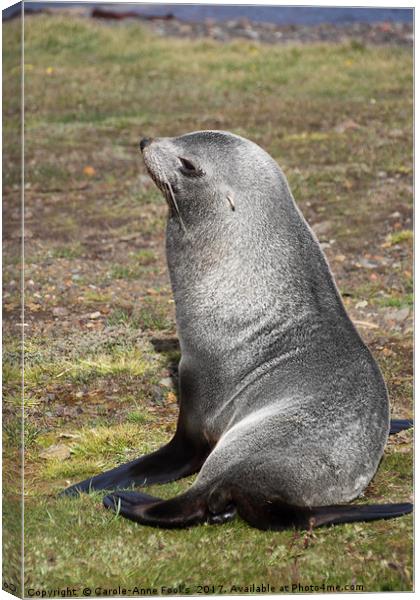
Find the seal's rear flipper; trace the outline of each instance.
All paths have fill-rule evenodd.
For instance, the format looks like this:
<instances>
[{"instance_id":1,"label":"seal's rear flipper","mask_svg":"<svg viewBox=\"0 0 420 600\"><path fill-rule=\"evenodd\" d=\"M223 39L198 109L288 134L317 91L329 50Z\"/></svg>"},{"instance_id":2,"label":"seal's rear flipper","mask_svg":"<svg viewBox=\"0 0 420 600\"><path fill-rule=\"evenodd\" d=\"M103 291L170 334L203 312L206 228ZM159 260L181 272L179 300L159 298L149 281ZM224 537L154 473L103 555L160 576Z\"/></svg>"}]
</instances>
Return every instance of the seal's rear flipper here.
<instances>
[{"instance_id":1,"label":"seal's rear flipper","mask_svg":"<svg viewBox=\"0 0 420 600\"><path fill-rule=\"evenodd\" d=\"M312 510L313 526L328 525L355 522L364 522L374 520L396 518L411 513L414 506L410 503L398 503L396 504L370 505L359 505L320 507Z\"/></svg>"},{"instance_id":2,"label":"seal's rear flipper","mask_svg":"<svg viewBox=\"0 0 420 600\"><path fill-rule=\"evenodd\" d=\"M103 501L105 507L130 520L146 525L164 528L184 528L203 523L220 524L234 519L236 515L236 510L233 504L229 504L221 511L215 514L208 511L206 499L201 495L197 495L192 490L170 500L164 500L144 494L133 492L119 492L106 496Z\"/></svg>"},{"instance_id":3,"label":"seal's rear flipper","mask_svg":"<svg viewBox=\"0 0 420 600\"><path fill-rule=\"evenodd\" d=\"M305 529L327 525L395 518L412 512L414 506L410 503L375 505L338 505L312 508L296 507L274 501L258 500L248 490L239 494L223 494L216 510L214 500L209 502L209 493L199 493L192 488L185 493L169 500L164 500L144 494L133 492L117 492L104 498L104 506L122 516L136 522L146 525L164 528L184 528L204 523L217 524L232 520L236 515L236 506L240 516L252 526L265 530ZM213 510L209 510L209 504L213 506Z\"/></svg>"},{"instance_id":4,"label":"seal's rear flipper","mask_svg":"<svg viewBox=\"0 0 420 600\"><path fill-rule=\"evenodd\" d=\"M290 506L276 502L269 502L265 501L257 503L249 497L242 496L238 504L238 514L253 526L260 529L277 530L283 530L291 528L302 529L308 529L320 526L394 518L411 513L414 506L410 503L374 505L336 505L310 508Z\"/></svg>"},{"instance_id":5,"label":"seal's rear flipper","mask_svg":"<svg viewBox=\"0 0 420 600\"><path fill-rule=\"evenodd\" d=\"M293 506L276 499L258 498L248 490L238 488L233 493L233 498L238 510L238 514L253 527L265 530L309 529L321 526L354 522L360 522L398 517L412 512L414 506L410 503L374 505L334 505L318 507L307 507Z\"/></svg>"},{"instance_id":6,"label":"seal's rear flipper","mask_svg":"<svg viewBox=\"0 0 420 600\"><path fill-rule=\"evenodd\" d=\"M390 429L389 434L392 435L404 430L409 429L413 427L413 422L412 420L398 419L392 419L390 425Z\"/></svg>"}]
</instances>

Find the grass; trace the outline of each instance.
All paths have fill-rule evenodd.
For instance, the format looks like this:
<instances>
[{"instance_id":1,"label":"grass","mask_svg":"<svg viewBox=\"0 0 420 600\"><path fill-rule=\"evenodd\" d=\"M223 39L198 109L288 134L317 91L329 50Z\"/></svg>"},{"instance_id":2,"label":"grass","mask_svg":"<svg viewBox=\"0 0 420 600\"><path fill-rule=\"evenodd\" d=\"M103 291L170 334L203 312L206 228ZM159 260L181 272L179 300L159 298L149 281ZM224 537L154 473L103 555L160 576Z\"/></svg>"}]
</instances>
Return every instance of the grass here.
<instances>
[{"instance_id":1,"label":"grass","mask_svg":"<svg viewBox=\"0 0 420 600\"><path fill-rule=\"evenodd\" d=\"M136 23L111 25L62 16L36 15L25 19L25 121L27 233L26 255L26 330L25 584L27 588L141 586L162 591L162 586L199 592L197 586L222 586L225 592L265 581L278 591L285 585L362 585L365 591L412 590L412 517L369 524L351 524L309 533L256 531L240 520L218 527L203 526L184 531L166 531L137 526L102 509L100 493L71 500L55 496L66 485L161 446L174 433L177 411L175 394L159 382L168 377L179 356L175 338L174 309L164 259L165 201L147 178L137 151L140 136L171 136L198 129L227 129L251 138L264 147L282 165L298 203L310 223L325 223L325 249L352 318L369 326L360 331L379 361L389 388L393 416L410 417L412 392L411 335L409 326L384 322L385 311L412 305L411 181L412 173L412 55L405 48L364 46L359 44L288 46L266 46L243 40L224 44L209 40L193 41L155 37ZM20 353L14 325L19 298L10 282L18 280L16 253L11 245L4 278L6 292L4 369L5 381L6 479L16 492L14 469L20 438L19 409ZM407 501L412 491L411 435L400 435L388 444L385 457L363 501L378 502ZM5 106L11 107L16 88L18 22L4 24ZM4 498L7 537L4 551L16 553L4 580L17 580L18 556L10 542L20 529L18 501L8 493ZM167 498L189 487L193 478L149 489L151 493ZM18 143L7 128L19 119L10 108L5 133L10 157L19 156ZM69 459L41 458L42 451L57 444L70 448ZM11 167L5 179L9 195L19 183L19 170ZM375 270L360 266L360 256L379 265ZM67 308L65 316L53 317L55 307ZM349 119L358 126L342 129Z\"/></svg>"},{"instance_id":2,"label":"grass","mask_svg":"<svg viewBox=\"0 0 420 600\"><path fill-rule=\"evenodd\" d=\"M394 233L389 236L389 240L392 245L394 245L398 244L402 242L411 242L413 239L413 231L411 230L401 230L403 231L398 231Z\"/></svg>"},{"instance_id":3,"label":"grass","mask_svg":"<svg viewBox=\"0 0 420 600\"><path fill-rule=\"evenodd\" d=\"M52 258L62 258L69 259L78 258L83 256L83 249L80 243L76 243L72 246L62 246L64 247L59 246L55 248L51 251Z\"/></svg>"},{"instance_id":4,"label":"grass","mask_svg":"<svg viewBox=\"0 0 420 600\"><path fill-rule=\"evenodd\" d=\"M391 307L402 308L406 306L413 306L414 298L412 293L399 297L390 297L382 298L377 301L380 306L387 306Z\"/></svg>"},{"instance_id":5,"label":"grass","mask_svg":"<svg viewBox=\"0 0 420 600\"><path fill-rule=\"evenodd\" d=\"M78 386L94 382L101 379L116 381L120 379L126 381L135 380L139 384L143 379L152 380L160 363L158 357L150 356L150 350L133 345L130 347L127 343L123 348L116 346L101 350L97 346L97 351L93 353L88 351L82 356L80 347L78 357L73 354L67 357L51 356L51 352L47 353L40 352L34 357L30 357L25 371L25 387L28 394L44 389L48 385L52 386L56 385L71 384Z\"/></svg>"}]
</instances>

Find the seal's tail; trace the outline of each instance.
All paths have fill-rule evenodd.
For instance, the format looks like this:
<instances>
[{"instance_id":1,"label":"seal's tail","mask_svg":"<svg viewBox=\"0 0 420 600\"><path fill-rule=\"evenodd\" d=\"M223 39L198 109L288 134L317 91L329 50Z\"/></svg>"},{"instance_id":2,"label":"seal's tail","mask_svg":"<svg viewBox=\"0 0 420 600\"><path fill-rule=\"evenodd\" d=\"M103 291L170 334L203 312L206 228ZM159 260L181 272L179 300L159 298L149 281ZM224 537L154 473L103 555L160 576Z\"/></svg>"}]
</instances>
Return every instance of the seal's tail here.
<instances>
[{"instance_id":1,"label":"seal's tail","mask_svg":"<svg viewBox=\"0 0 420 600\"><path fill-rule=\"evenodd\" d=\"M392 518L401 516L412 512L414 506L410 503L374 505L339 505L309 508L292 506L276 501L256 498L250 490L234 490L230 492L222 490L216 494L211 494L192 488L185 493L170 500L163 500L144 494L133 492L117 492L104 498L104 505L122 516L145 525L167 528L183 528L204 523L219 524L233 519L237 513L252 526L264 530L307 529L320 526Z\"/></svg>"}]
</instances>

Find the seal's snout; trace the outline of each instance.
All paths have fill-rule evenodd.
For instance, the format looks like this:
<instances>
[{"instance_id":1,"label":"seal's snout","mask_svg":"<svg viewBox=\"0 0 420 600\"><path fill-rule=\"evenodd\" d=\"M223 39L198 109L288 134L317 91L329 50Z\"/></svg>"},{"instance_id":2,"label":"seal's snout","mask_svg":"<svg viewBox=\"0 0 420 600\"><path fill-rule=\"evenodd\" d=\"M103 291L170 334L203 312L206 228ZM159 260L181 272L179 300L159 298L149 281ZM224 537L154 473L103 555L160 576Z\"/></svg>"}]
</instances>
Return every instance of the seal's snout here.
<instances>
[{"instance_id":1,"label":"seal's snout","mask_svg":"<svg viewBox=\"0 0 420 600\"><path fill-rule=\"evenodd\" d=\"M149 138L145 137L147 138L142 138L139 145L140 145L140 150L143 152L146 147L152 142L152 138Z\"/></svg>"}]
</instances>

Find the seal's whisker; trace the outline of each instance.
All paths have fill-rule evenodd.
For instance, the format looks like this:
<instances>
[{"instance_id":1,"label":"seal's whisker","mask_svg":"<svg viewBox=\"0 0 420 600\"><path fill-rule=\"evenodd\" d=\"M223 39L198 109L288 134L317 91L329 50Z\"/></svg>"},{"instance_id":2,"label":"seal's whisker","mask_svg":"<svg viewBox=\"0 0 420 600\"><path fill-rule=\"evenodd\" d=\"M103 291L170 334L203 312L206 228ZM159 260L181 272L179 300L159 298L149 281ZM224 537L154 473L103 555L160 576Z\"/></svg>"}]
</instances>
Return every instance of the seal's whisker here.
<instances>
[{"instance_id":1,"label":"seal's whisker","mask_svg":"<svg viewBox=\"0 0 420 600\"><path fill-rule=\"evenodd\" d=\"M181 216L179 208L175 198L174 191L159 162L156 158L148 157L145 161L147 169L153 180L164 195L171 207L172 207L178 218L181 226L185 234L188 232Z\"/></svg>"},{"instance_id":2,"label":"seal's whisker","mask_svg":"<svg viewBox=\"0 0 420 600\"><path fill-rule=\"evenodd\" d=\"M173 205L175 211L178 217L181 226L185 234L187 233L187 230L184 223L180 213L178 205L176 201L172 186L171 185L163 172L162 173L164 182L166 187L169 192Z\"/></svg>"}]
</instances>

